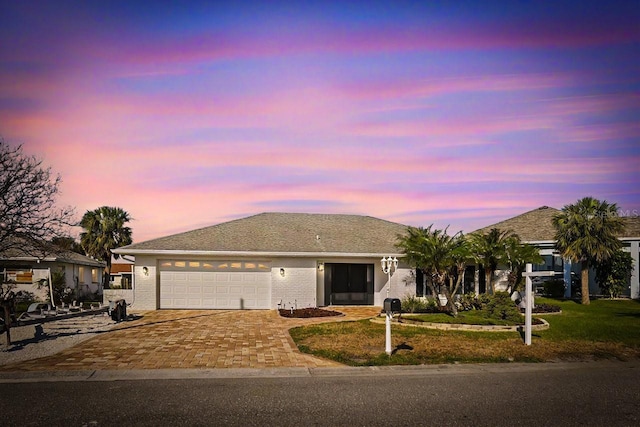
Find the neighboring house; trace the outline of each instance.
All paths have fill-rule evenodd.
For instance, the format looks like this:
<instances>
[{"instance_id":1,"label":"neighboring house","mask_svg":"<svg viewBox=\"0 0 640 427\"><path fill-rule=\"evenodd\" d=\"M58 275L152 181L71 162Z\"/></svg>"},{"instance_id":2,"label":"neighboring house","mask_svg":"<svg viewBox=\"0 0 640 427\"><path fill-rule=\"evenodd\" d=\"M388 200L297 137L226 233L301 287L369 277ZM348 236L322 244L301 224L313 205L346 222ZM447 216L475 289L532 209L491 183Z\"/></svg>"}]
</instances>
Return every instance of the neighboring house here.
<instances>
[{"instance_id":1,"label":"neighboring house","mask_svg":"<svg viewBox=\"0 0 640 427\"><path fill-rule=\"evenodd\" d=\"M111 264L109 285L109 289L132 289L135 263L135 257L122 256L117 259L112 256Z\"/></svg>"},{"instance_id":2,"label":"neighboring house","mask_svg":"<svg viewBox=\"0 0 640 427\"><path fill-rule=\"evenodd\" d=\"M381 257L402 255L395 245L398 236L405 233L407 226L367 216L318 214L278 213L264 213L200 229L114 249L113 253L135 256L134 292L135 308L144 309L184 308L189 309L267 309L337 305L372 305L381 306L391 284L389 296L398 298L415 293L415 276L410 268L401 262L388 284L388 276L381 271Z\"/></svg>"},{"instance_id":3,"label":"neighboring house","mask_svg":"<svg viewBox=\"0 0 640 427\"><path fill-rule=\"evenodd\" d=\"M14 292L22 290L33 293L38 300L47 300L47 291L45 287L38 287L39 281L48 279L51 272L58 271L64 271L67 288L74 292L76 297L88 296L94 293L102 293L102 277L104 269L104 264L89 257L70 251L56 247L50 247L45 251L36 255L37 251L22 247L15 247L0 253L0 278L3 283L11 283L16 285Z\"/></svg>"},{"instance_id":4,"label":"neighboring house","mask_svg":"<svg viewBox=\"0 0 640 427\"><path fill-rule=\"evenodd\" d=\"M133 294L135 274L135 258L130 256L120 256L117 259L112 255L109 287L103 291L103 301L105 304L113 300L124 299L129 303L134 303L134 294Z\"/></svg>"},{"instance_id":5,"label":"neighboring house","mask_svg":"<svg viewBox=\"0 0 640 427\"><path fill-rule=\"evenodd\" d=\"M562 278L565 282L565 296L571 297L571 277L575 275L580 276L580 264L572 265L571 260L563 260L555 248L555 229L552 222L553 217L561 212L560 210L545 206L536 209L483 228L475 232L486 233L493 228L497 228L503 231L510 230L519 235L522 241L538 247L545 261L544 265L534 266L534 271L556 271L558 278ZM640 242L640 217L636 216L621 217L625 223L625 232L619 237L623 244L623 249L631 254L634 262L634 269L626 295L636 299L640 297L639 273L638 268L640 264L639 248ZM590 274L590 293L599 294L599 289L595 281L595 274ZM496 271L499 280L496 289L504 288L505 278L500 271ZM479 277L476 276L476 289L480 288Z\"/></svg>"}]
</instances>

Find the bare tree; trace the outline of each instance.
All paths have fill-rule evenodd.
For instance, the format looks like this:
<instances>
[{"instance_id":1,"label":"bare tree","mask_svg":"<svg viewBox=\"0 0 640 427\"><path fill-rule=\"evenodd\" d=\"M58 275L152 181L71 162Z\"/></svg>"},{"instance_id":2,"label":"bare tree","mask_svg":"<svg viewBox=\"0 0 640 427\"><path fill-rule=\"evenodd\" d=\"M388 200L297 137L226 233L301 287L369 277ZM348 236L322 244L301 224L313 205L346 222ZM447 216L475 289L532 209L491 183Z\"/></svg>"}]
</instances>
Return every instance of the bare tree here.
<instances>
[{"instance_id":1,"label":"bare tree","mask_svg":"<svg viewBox=\"0 0 640 427\"><path fill-rule=\"evenodd\" d=\"M38 158L24 154L21 145L13 147L0 137L0 254L13 250L28 251L30 255L38 256L47 254L48 243L57 238L69 236L71 226L75 225L73 207L56 207L56 199L60 191L61 177L52 173L50 168L45 168Z\"/></svg>"},{"instance_id":2,"label":"bare tree","mask_svg":"<svg viewBox=\"0 0 640 427\"><path fill-rule=\"evenodd\" d=\"M0 138L0 256L9 257L23 255L29 255L44 258L52 246L50 242L57 238L68 237L70 228L73 224L74 211L71 207L59 208L55 205L61 179L59 175L53 176L50 168L43 167L42 162L34 157L25 155L21 145L13 147ZM14 283L5 283L4 276L0 281L0 305L2 309L3 325L6 333L7 345L11 344L10 328L12 321L12 310L15 305Z\"/></svg>"}]
</instances>

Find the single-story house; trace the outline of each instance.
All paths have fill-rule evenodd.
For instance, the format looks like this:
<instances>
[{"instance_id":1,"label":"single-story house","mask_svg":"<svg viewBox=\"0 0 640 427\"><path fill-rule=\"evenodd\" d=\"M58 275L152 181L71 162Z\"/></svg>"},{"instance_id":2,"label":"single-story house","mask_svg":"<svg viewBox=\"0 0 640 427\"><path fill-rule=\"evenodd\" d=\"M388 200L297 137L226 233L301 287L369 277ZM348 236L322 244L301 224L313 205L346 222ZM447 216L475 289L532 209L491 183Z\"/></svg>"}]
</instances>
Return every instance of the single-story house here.
<instances>
[{"instance_id":1,"label":"single-story house","mask_svg":"<svg viewBox=\"0 0 640 427\"><path fill-rule=\"evenodd\" d=\"M24 291L33 293L38 300L47 300L47 291L45 287L37 287L40 280L48 280L52 272L63 271L65 275L66 287L73 292L75 297L87 296L93 293L102 294L102 277L105 265L101 262L89 257L68 250L53 246L48 246L46 250L34 250L24 246L14 246L0 253L0 270L2 283L8 283L15 285L14 292Z\"/></svg>"},{"instance_id":2,"label":"single-story house","mask_svg":"<svg viewBox=\"0 0 640 427\"><path fill-rule=\"evenodd\" d=\"M415 294L415 273L401 260L390 281L381 268L381 258L402 256L396 245L398 235L406 233L405 225L367 216L351 215L288 213L263 213L204 228L134 244L113 250L117 254L135 256L134 288L132 292L133 305L138 309L259 309L296 308L335 305L381 305L387 296L401 298L407 294Z\"/></svg>"},{"instance_id":3,"label":"single-story house","mask_svg":"<svg viewBox=\"0 0 640 427\"><path fill-rule=\"evenodd\" d=\"M523 242L528 243L538 248L545 261L544 265L534 266L534 271L556 271L559 277L565 280L565 297L571 297L571 279L572 275L580 276L580 265L572 264L570 260L564 260L555 248L555 229L552 221L554 216L562 211L551 207L543 206L478 230L475 232L486 233L495 228L505 231L510 230L518 234ZM623 245L623 249L631 254L634 264L634 268L626 295L635 299L640 298L639 270L640 260L639 250L640 246L640 216L621 216L625 224L625 231L619 237ZM590 273L590 293L599 294L599 288L595 280L595 274ZM476 288L479 288L478 277L476 275ZM501 271L496 271L497 277L501 277ZM500 280L496 285L496 289L500 289ZM502 282L507 280L503 277Z\"/></svg>"}]
</instances>

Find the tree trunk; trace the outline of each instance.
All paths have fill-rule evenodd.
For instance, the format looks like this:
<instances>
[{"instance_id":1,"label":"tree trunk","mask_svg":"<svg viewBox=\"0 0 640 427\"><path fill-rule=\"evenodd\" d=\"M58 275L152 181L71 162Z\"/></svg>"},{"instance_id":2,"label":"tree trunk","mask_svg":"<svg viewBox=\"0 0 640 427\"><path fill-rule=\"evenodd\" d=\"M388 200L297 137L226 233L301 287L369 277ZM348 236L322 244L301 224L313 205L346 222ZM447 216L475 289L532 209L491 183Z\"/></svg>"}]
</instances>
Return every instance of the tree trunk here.
<instances>
[{"instance_id":1,"label":"tree trunk","mask_svg":"<svg viewBox=\"0 0 640 427\"><path fill-rule=\"evenodd\" d=\"M589 265L588 261L581 261L581 301L583 305L590 305L589 290Z\"/></svg>"},{"instance_id":2,"label":"tree trunk","mask_svg":"<svg viewBox=\"0 0 640 427\"><path fill-rule=\"evenodd\" d=\"M441 287L441 289L444 295L447 299L447 306L449 309L453 317L457 317L458 314L456 306L448 285L445 282Z\"/></svg>"},{"instance_id":3,"label":"tree trunk","mask_svg":"<svg viewBox=\"0 0 640 427\"><path fill-rule=\"evenodd\" d=\"M104 289L108 289L109 288L110 278L111 264L111 260L110 258L106 261L106 265L104 270L103 271L102 285L103 291L104 293Z\"/></svg>"},{"instance_id":4,"label":"tree trunk","mask_svg":"<svg viewBox=\"0 0 640 427\"><path fill-rule=\"evenodd\" d=\"M485 279L486 285L485 283L486 289L486 293L490 294L494 294L492 279L492 272L491 267L485 267Z\"/></svg>"},{"instance_id":5,"label":"tree trunk","mask_svg":"<svg viewBox=\"0 0 640 427\"><path fill-rule=\"evenodd\" d=\"M3 301L2 306L4 320L5 324L6 338L6 346L9 347L11 346L11 336L10 332L11 324L11 312L9 304L7 301Z\"/></svg>"},{"instance_id":6,"label":"tree trunk","mask_svg":"<svg viewBox=\"0 0 640 427\"><path fill-rule=\"evenodd\" d=\"M437 296L438 294L436 290L432 279L425 274L425 282L431 292L433 298L437 300Z\"/></svg>"}]
</instances>

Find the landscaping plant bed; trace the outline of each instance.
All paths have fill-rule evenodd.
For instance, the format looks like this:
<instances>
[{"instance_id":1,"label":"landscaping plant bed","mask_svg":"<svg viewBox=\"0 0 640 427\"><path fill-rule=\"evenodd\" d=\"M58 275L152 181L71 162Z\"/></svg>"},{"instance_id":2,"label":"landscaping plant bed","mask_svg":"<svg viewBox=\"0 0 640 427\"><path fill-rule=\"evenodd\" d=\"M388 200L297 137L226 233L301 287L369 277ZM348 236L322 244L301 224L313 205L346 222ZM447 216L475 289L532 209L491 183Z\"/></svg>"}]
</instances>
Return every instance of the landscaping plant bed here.
<instances>
[{"instance_id":1,"label":"landscaping plant bed","mask_svg":"<svg viewBox=\"0 0 640 427\"><path fill-rule=\"evenodd\" d=\"M546 314L555 313L561 313L561 309L560 307L556 305L546 304L536 304L536 306L532 309L532 313L535 314L548 313ZM525 313L525 308L520 308L521 313Z\"/></svg>"},{"instance_id":2,"label":"landscaping plant bed","mask_svg":"<svg viewBox=\"0 0 640 427\"><path fill-rule=\"evenodd\" d=\"M303 308L301 309L296 309L292 310L288 309L280 309L279 312L280 316L290 318L304 318L323 317L338 316L342 314L339 312L317 308Z\"/></svg>"},{"instance_id":3,"label":"landscaping plant bed","mask_svg":"<svg viewBox=\"0 0 640 427\"><path fill-rule=\"evenodd\" d=\"M398 319L399 323L437 323L457 325L494 326L522 326L524 323L524 318L517 322L501 319L489 318L485 318L474 311L469 312L460 312L457 318L449 315L429 314L424 315L420 314L404 314ZM544 325L543 321L537 318L532 318L532 325Z\"/></svg>"}]
</instances>

